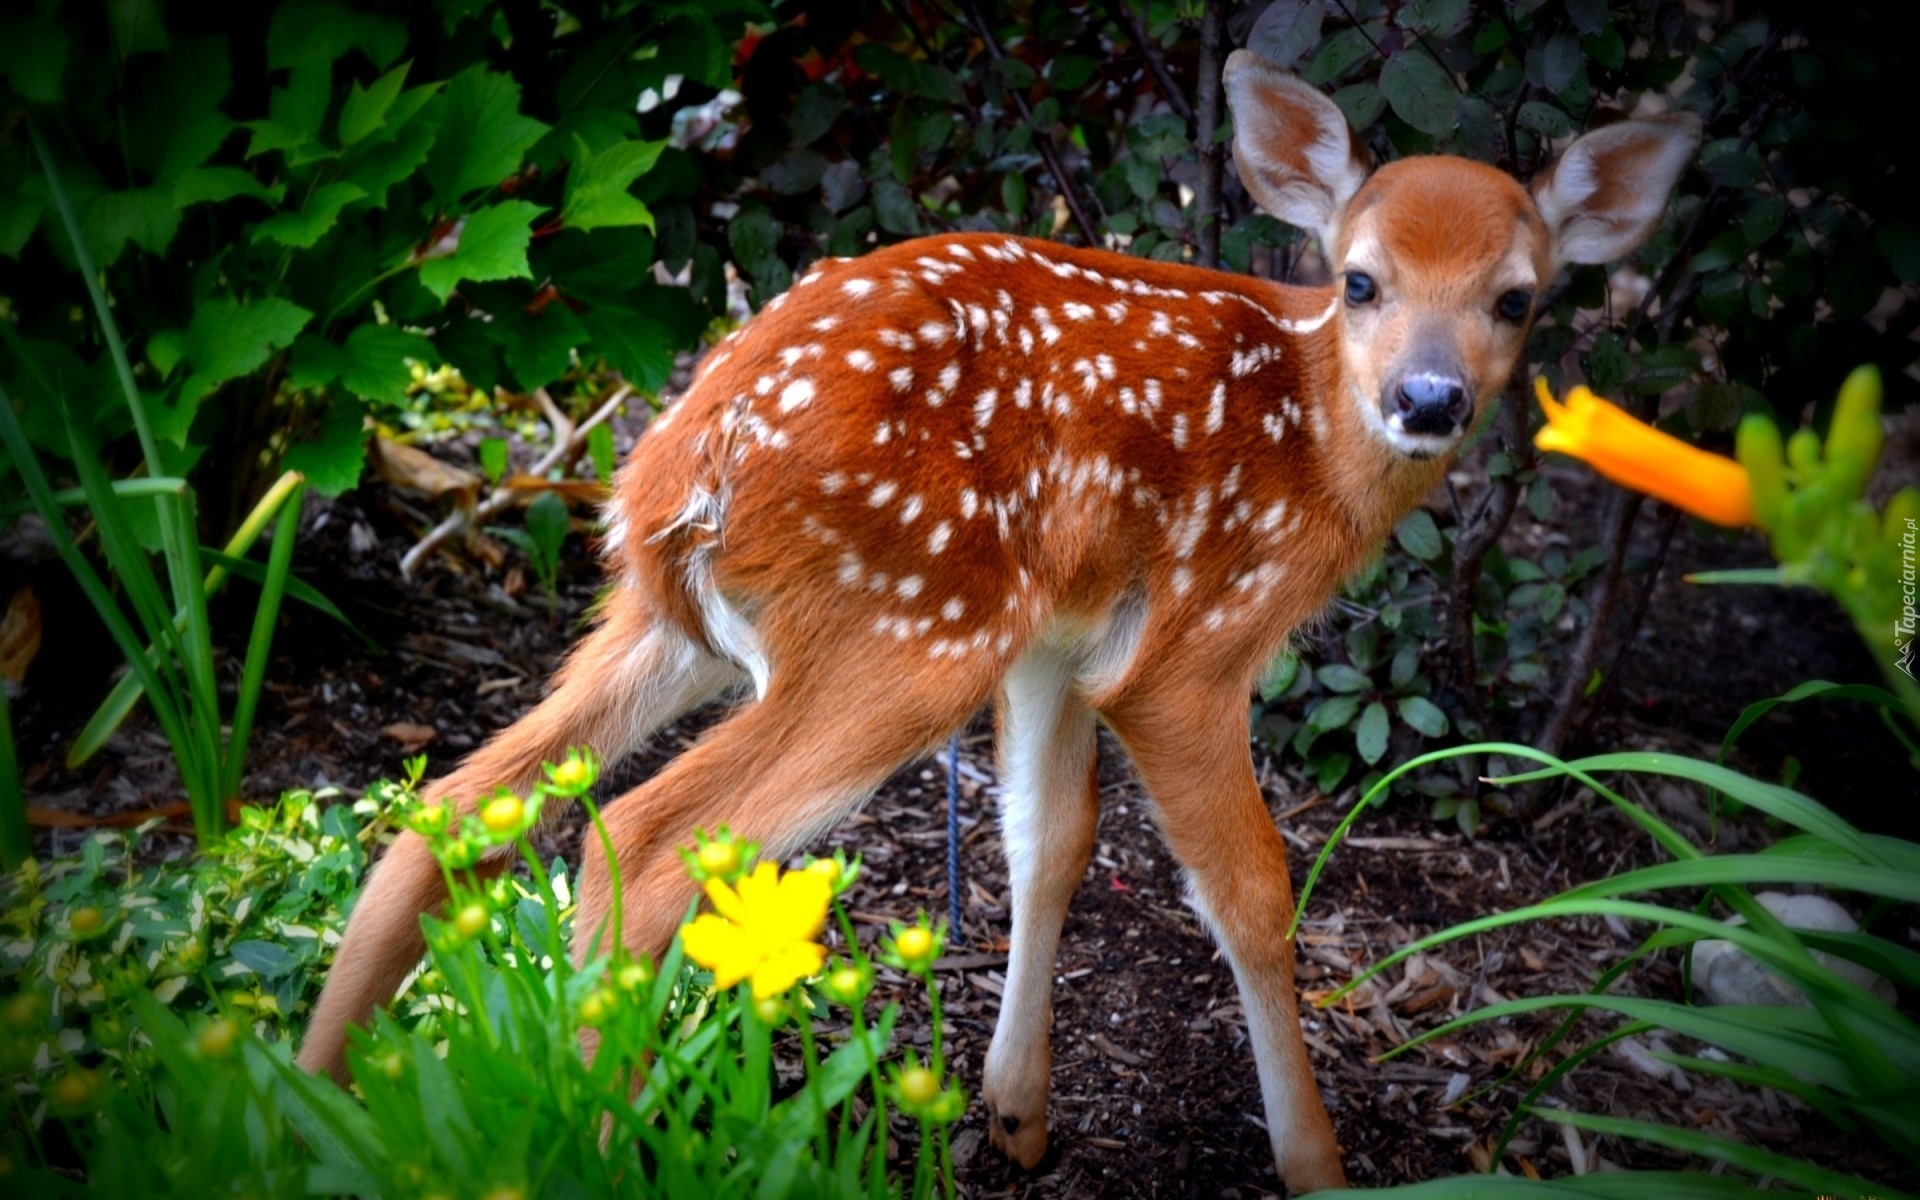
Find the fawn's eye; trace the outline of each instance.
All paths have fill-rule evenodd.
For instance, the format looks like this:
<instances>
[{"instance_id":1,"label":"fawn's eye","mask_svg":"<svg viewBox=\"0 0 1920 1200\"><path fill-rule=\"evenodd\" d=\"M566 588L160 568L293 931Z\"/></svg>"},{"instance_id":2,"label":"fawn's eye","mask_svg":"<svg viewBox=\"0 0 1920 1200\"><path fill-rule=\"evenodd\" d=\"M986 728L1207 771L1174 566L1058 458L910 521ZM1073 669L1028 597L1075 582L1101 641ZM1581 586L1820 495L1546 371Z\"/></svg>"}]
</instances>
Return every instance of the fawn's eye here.
<instances>
[{"instance_id":1,"label":"fawn's eye","mask_svg":"<svg viewBox=\"0 0 1920 1200\"><path fill-rule=\"evenodd\" d=\"M1533 298L1530 292L1520 289L1514 289L1503 294L1497 302L1496 309L1498 317L1511 322L1520 322L1526 318L1530 310Z\"/></svg>"},{"instance_id":2,"label":"fawn's eye","mask_svg":"<svg viewBox=\"0 0 1920 1200\"><path fill-rule=\"evenodd\" d=\"M1377 288L1374 280L1365 273L1349 271L1346 275L1346 300L1351 305L1363 305L1371 302L1377 298Z\"/></svg>"}]
</instances>

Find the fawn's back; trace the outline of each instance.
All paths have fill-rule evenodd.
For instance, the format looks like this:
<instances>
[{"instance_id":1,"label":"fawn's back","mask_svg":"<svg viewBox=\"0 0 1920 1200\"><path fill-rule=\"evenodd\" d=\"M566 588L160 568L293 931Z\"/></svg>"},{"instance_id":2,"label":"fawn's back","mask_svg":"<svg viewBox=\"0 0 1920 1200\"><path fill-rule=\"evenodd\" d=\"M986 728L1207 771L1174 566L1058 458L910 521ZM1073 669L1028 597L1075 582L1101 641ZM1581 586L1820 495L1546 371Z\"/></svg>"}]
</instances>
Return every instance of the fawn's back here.
<instances>
[{"instance_id":1,"label":"fawn's back","mask_svg":"<svg viewBox=\"0 0 1920 1200\"><path fill-rule=\"evenodd\" d=\"M1241 670L1251 643L1274 642L1323 598L1365 545L1349 514L1329 503L1328 464L1358 423L1326 400L1336 375L1333 293L1000 235L925 238L851 260L824 261L708 357L685 396L655 424L622 474L608 542L685 632L746 665L765 689L767 639L786 626L809 631L793 644L905 648L925 667L1006 661L1055 621L1067 632L1124 623L1107 670L1154 651L1196 653L1211 645ZM1097 693L1121 680L1088 680Z\"/></svg>"}]
</instances>

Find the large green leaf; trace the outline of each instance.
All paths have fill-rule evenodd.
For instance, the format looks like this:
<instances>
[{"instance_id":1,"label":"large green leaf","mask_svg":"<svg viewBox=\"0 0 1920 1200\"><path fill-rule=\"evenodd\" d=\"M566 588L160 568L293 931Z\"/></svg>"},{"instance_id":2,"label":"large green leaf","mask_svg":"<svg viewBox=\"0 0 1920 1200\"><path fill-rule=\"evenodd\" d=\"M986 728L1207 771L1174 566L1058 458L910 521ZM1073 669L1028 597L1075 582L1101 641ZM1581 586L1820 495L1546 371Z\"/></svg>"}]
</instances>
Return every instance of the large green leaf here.
<instances>
[{"instance_id":1,"label":"large green leaf","mask_svg":"<svg viewBox=\"0 0 1920 1200\"><path fill-rule=\"evenodd\" d=\"M314 315L309 310L280 297L266 297L249 305L224 296L200 302L186 332L185 351L197 377L210 387L247 373L265 363L274 351L289 346Z\"/></svg>"},{"instance_id":2,"label":"large green leaf","mask_svg":"<svg viewBox=\"0 0 1920 1200\"><path fill-rule=\"evenodd\" d=\"M370 88L364 88L355 80L343 105L338 122L338 139L343 148L354 145L385 126L388 111L399 94L411 64L407 62L400 65L379 78Z\"/></svg>"},{"instance_id":3,"label":"large green leaf","mask_svg":"<svg viewBox=\"0 0 1920 1200\"><path fill-rule=\"evenodd\" d=\"M581 320L592 339L595 350L637 390L655 393L664 385L671 371L675 342L670 331L640 311L610 304L595 304L581 314Z\"/></svg>"},{"instance_id":4,"label":"large green leaf","mask_svg":"<svg viewBox=\"0 0 1920 1200\"><path fill-rule=\"evenodd\" d=\"M544 209L523 200L509 200L474 213L463 221L453 253L424 260L420 265L420 282L444 302L458 283L533 277L526 257L532 236L531 221Z\"/></svg>"},{"instance_id":5,"label":"large green leaf","mask_svg":"<svg viewBox=\"0 0 1920 1200\"><path fill-rule=\"evenodd\" d=\"M299 471L318 494L333 496L348 490L357 484L364 461L363 405L351 398L341 397L332 400L317 436L288 449L282 464L285 469Z\"/></svg>"},{"instance_id":6,"label":"large green leaf","mask_svg":"<svg viewBox=\"0 0 1920 1200\"><path fill-rule=\"evenodd\" d=\"M1459 93L1450 74L1422 48L1414 45L1392 56L1379 73L1379 87L1394 113L1413 127L1436 137L1444 137L1452 132L1459 113Z\"/></svg>"},{"instance_id":7,"label":"large green leaf","mask_svg":"<svg viewBox=\"0 0 1920 1200\"><path fill-rule=\"evenodd\" d=\"M652 230L654 222L648 207L628 192L632 183L652 167L666 143L629 140L595 154L581 138L574 137L575 159L569 170L561 213L566 226L585 231L603 227L640 225Z\"/></svg>"},{"instance_id":8,"label":"large green leaf","mask_svg":"<svg viewBox=\"0 0 1920 1200\"><path fill-rule=\"evenodd\" d=\"M365 190L354 183L334 182L316 188L299 211L280 213L263 221L254 228L253 241L271 240L284 245L304 249L313 247L337 222L339 214L346 206L367 196Z\"/></svg>"},{"instance_id":9,"label":"large green leaf","mask_svg":"<svg viewBox=\"0 0 1920 1200\"><path fill-rule=\"evenodd\" d=\"M427 158L426 176L443 204L451 205L475 189L491 188L519 170L524 154L546 133L547 125L519 113L521 88L509 75L489 71L484 64L477 64L448 81L440 105L439 133Z\"/></svg>"},{"instance_id":10,"label":"large green leaf","mask_svg":"<svg viewBox=\"0 0 1920 1200\"><path fill-rule=\"evenodd\" d=\"M432 344L423 336L389 325L366 324L355 328L347 340L341 381L350 392L363 399L394 405L404 404L412 375L407 359L424 362L434 360Z\"/></svg>"}]
</instances>

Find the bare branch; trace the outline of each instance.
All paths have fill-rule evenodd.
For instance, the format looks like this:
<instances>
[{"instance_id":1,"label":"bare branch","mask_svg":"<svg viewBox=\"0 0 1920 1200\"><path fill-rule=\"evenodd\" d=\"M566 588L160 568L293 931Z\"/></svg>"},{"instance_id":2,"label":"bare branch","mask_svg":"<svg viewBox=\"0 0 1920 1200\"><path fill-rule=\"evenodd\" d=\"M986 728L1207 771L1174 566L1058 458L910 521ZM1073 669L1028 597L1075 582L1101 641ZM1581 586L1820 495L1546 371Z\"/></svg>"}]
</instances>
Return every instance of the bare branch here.
<instances>
[{"instance_id":1,"label":"bare branch","mask_svg":"<svg viewBox=\"0 0 1920 1200\"><path fill-rule=\"evenodd\" d=\"M1170 108L1192 128L1194 124L1195 108L1190 104L1128 0L1107 0L1107 7L1114 21L1122 27L1140 54ZM1216 0L1208 0L1209 20ZM1205 86L1203 61L1201 88Z\"/></svg>"},{"instance_id":2,"label":"bare branch","mask_svg":"<svg viewBox=\"0 0 1920 1200\"><path fill-rule=\"evenodd\" d=\"M484 523L511 506L520 493L518 489L500 487L471 509L460 509L446 517L407 552L400 564L402 576L410 578L427 556L451 537ZM554 444L525 474L541 477L558 465L576 456L584 449L588 434L611 417L633 394L632 386L622 383L596 411L576 427L560 413L554 427L556 435ZM559 412L543 388L534 393L547 409L550 420Z\"/></svg>"}]
</instances>

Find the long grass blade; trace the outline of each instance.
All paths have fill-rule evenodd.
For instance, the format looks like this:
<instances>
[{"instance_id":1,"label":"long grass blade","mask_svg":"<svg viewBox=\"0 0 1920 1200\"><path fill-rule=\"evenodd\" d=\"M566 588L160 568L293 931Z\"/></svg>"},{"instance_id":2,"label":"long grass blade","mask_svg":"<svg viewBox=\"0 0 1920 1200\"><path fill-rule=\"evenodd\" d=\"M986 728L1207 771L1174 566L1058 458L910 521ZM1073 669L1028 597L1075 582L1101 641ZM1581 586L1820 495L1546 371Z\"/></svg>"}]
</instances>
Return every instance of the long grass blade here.
<instances>
[{"instance_id":1,"label":"long grass blade","mask_svg":"<svg viewBox=\"0 0 1920 1200\"><path fill-rule=\"evenodd\" d=\"M16 869L32 855L31 831L28 824L4 682L0 682L0 870L9 871Z\"/></svg>"},{"instance_id":2,"label":"long grass blade","mask_svg":"<svg viewBox=\"0 0 1920 1200\"><path fill-rule=\"evenodd\" d=\"M289 575L300 510L301 489L297 484L282 502L237 694L230 735L226 747L223 797L238 796L246 752L281 603Z\"/></svg>"},{"instance_id":3,"label":"long grass blade","mask_svg":"<svg viewBox=\"0 0 1920 1200\"><path fill-rule=\"evenodd\" d=\"M285 499L301 481L297 473L287 472L275 483L254 507L226 543L224 555L204 556L212 564L205 574L204 593L210 595L219 592L233 568L232 563L249 552ZM121 679L91 716L78 735L68 753L67 764L70 768L81 766L100 750L133 710L144 690L140 678L130 675ZM185 610L174 610L172 628L184 630L187 619ZM147 652L150 656L154 651L150 645Z\"/></svg>"}]
</instances>

